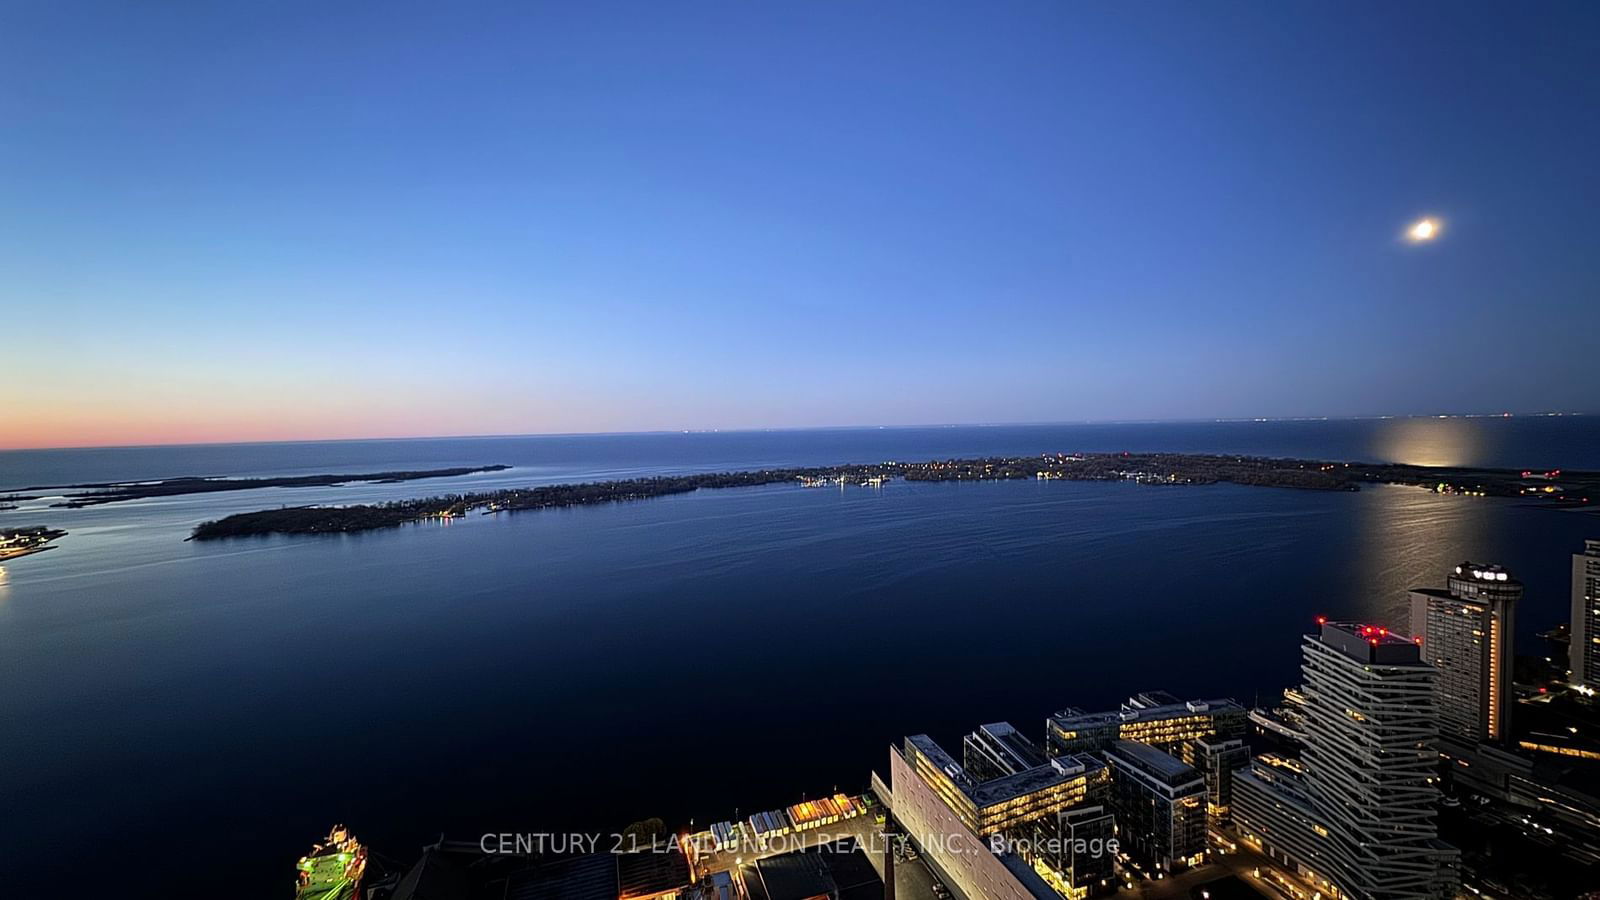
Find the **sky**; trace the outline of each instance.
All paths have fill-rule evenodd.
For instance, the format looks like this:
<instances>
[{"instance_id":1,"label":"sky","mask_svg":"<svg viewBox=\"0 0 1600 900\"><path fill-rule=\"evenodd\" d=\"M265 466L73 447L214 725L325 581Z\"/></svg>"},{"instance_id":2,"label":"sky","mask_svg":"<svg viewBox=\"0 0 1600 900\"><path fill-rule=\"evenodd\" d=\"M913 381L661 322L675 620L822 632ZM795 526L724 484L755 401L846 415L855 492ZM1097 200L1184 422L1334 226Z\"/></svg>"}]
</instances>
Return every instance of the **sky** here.
<instances>
[{"instance_id":1,"label":"sky","mask_svg":"<svg viewBox=\"0 0 1600 900\"><path fill-rule=\"evenodd\" d=\"M0 11L0 448L421 435L1600 409L1600 221L1600 6L1587 3L575 3L109 3L8 0ZM1406 243L1404 228L1427 215L1443 225L1434 241Z\"/></svg>"}]
</instances>

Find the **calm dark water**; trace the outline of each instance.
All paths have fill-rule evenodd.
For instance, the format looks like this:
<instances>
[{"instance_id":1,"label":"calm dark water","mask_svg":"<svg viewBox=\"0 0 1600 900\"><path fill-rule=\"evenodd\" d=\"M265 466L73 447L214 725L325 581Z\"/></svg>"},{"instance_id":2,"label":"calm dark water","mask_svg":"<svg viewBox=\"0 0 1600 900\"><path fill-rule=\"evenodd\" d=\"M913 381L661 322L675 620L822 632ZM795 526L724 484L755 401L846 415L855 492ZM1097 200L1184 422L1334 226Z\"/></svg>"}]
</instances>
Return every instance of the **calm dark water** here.
<instances>
[{"instance_id":1,"label":"calm dark water","mask_svg":"<svg viewBox=\"0 0 1600 900\"><path fill-rule=\"evenodd\" d=\"M978 723L1007 719L1032 732L1062 705L1103 706L1145 688L1254 700L1294 681L1298 635L1318 613L1404 623L1404 592L1467 557L1506 563L1528 584L1520 639L1565 619L1569 554L1600 532L1598 518L1396 487L1336 495L1226 486L1176 488L1064 483L891 485L882 490L778 487L700 493L635 504L467 520L357 536L193 544L180 540L198 520L279 503L346 502L457 489L665 471L1076 450L1179 450L1521 466L1600 467L1600 418L866 430L365 442L0 453L0 486L206 474L241 475L509 462L510 472L439 482L175 498L87 509L0 512L0 524L51 523L72 531L57 550L8 564L0 594L0 879L26 897L102 871L118 873L131 894L212 894L224 878L238 897L288 897L294 858L334 820L405 859L441 832L470 839L485 831L612 829L645 816L701 821L778 806L835 787L860 788L893 739L922 730L949 741Z\"/></svg>"}]
</instances>

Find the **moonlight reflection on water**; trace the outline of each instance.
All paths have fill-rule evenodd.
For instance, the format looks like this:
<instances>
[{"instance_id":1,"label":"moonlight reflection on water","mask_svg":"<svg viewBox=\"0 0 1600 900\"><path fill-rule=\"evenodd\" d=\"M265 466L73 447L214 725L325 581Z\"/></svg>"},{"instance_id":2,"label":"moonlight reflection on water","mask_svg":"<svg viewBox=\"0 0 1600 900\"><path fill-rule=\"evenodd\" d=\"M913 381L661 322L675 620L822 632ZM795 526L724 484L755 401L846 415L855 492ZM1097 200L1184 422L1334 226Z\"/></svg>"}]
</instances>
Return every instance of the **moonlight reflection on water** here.
<instances>
[{"instance_id":1,"label":"moonlight reflection on water","mask_svg":"<svg viewBox=\"0 0 1600 900\"><path fill-rule=\"evenodd\" d=\"M1446 570L1469 557L1494 561L1497 537L1493 519L1497 510L1490 505L1408 487L1382 485L1364 488L1365 502L1356 505L1360 547L1353 578L1359 583L1363 617L1404 631L1409 626L1408 589L1439 585Z\"/></svg>"},{"instance_id":2,"label":"moonlight reflection on water","mask_svg":"<svg viewBox=\"0 0 1600 900\"><path fill-rule=\"evenodd\" d=\"M1379 433L1378 455L1385 460L1407 464L1427 466L1457 466L1470 464L1480 458L1479 433L1468 420L1459 418L1416 419L1390 420L1387 428Z\"/></svg>"}]
</instances>

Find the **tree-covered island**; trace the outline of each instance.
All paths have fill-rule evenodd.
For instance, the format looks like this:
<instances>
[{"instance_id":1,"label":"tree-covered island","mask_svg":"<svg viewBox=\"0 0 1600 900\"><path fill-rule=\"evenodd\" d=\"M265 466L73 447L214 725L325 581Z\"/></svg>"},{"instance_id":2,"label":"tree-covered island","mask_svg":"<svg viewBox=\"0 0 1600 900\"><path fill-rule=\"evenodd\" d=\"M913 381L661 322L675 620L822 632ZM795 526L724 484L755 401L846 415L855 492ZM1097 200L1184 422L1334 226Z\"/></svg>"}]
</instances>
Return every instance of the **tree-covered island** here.
<instances>
[{"instance_id":1,"label":"tree-covered island","mask_svg":"<svg viewBox=\"0 0 1600 900\"><path fill-rule=\"evenodd\" d=\"M1133 482L1157 485L1202 485L1219 483L1329 491L1353 491L1370 482L1409 485L1465 495L1536 498L1542 503L1582 508L1600 494L1600 473L1522 472L1512 470L1353 463L1222 455L1098 453L862 464L677 475L463 493L376 504L286 507L232 515L197 525L190 538L200 540L273 534L331 534L390 528L422 520L457 517L475 510L496 513L640 500L700 490L791 483L806 485L879 485L897 479L908 481L986 481L1023 479Z\"/></svg>"}]
</instances>

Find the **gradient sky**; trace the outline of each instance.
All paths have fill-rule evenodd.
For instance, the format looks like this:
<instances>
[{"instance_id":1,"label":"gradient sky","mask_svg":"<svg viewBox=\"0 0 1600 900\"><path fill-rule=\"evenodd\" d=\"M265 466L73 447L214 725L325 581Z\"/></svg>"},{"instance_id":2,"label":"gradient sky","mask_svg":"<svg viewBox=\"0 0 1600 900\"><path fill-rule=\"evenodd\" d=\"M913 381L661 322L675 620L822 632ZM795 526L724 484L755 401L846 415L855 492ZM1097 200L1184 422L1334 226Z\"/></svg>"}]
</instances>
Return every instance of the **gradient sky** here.
<instances>
[{"instance_id":1,"label":"gradient sky","mask_svg":"<svg viewBox=\"0 0 1600 900\"><path fill-rule=\"evenodd\" d=\"M0 397L0 447L441 434L1589 409L1600 399L1600 4L1412 3L637 3L102 3L14 0L0 7L0 356L9 386ZM1406 224L1427 213L1443 218L1443 237L1420 247L1398 240Z\"/></svg>"}]
</instances>

